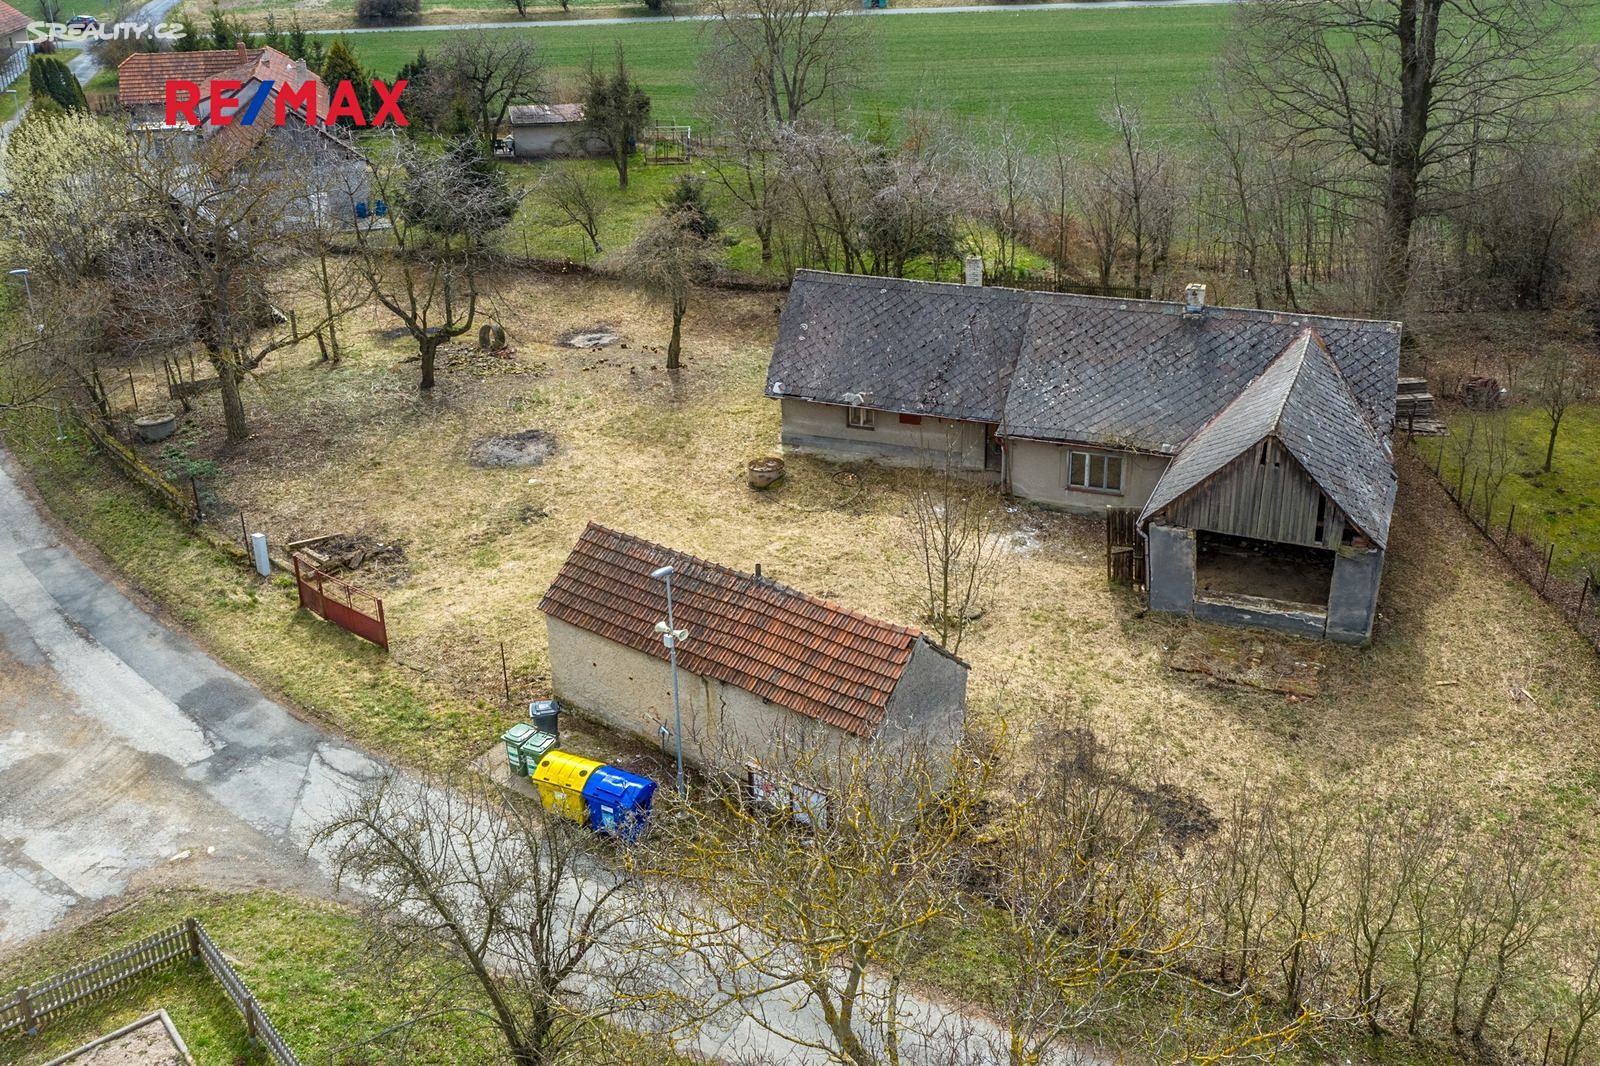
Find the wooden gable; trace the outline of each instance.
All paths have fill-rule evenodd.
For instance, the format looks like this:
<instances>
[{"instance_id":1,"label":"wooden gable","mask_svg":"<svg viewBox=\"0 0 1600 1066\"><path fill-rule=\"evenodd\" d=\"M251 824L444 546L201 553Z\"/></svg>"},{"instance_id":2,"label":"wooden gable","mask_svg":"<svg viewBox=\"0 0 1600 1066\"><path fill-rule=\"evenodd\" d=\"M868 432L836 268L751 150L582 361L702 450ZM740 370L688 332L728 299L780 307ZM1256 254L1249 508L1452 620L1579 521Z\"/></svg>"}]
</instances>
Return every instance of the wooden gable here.
<instances>
[{"instance_id":1,"label":"wooden gable","mask_svg":"<svg viewBox=\"0 0 1600 1066\"><path fill-rule=\"evenodd\" d=\"M1250 448L1164 508L1169 522L1183 527L1269 541L1328 548L1339 546L1345 530L1345 516L1276 437L1270 436Z\"/></svg>"}]
</instances>

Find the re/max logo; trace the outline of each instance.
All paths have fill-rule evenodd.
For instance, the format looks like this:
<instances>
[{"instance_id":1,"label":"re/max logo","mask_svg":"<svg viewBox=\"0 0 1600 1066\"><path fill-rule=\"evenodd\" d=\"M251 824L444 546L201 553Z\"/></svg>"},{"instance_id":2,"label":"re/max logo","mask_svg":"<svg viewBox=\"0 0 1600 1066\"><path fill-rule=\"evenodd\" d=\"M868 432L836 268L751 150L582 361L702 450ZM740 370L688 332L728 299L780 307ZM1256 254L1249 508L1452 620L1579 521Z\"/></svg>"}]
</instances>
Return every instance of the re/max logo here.
<instances>
[{"instance_id":1,"label":"re/max logo","mask_svg":"<svg viewBox=\"0 0 1600 1066\"><path fill-rule=\"evenodd\" d=\"M254 125L271 100L270 123L282 127L291 113L310 125L331 125L347 119L357 126L409 125L400 105L400 94L408 83L402 79L390 85L376 78L370 83L378 105L370 117L366 114L355 85L347 79L335 85L326 114L318 114L318 82L308 79L297 87L261 79L248 99L239 95L245 84L237 80L218 79L208 82L204 92L197 82L175 79L165 82L165 124L176 125L180 120L191 125ZM209 105L204 120L199 116L202 103Z\"/></svg>"}]
</instances>

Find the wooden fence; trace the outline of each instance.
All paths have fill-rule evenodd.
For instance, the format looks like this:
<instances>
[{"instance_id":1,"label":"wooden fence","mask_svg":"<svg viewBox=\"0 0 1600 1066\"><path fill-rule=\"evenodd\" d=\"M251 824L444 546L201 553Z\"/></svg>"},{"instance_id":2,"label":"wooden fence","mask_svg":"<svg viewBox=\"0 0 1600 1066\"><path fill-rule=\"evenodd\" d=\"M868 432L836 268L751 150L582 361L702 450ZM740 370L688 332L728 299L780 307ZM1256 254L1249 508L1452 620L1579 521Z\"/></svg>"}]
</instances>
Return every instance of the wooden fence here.
<instances>
[{"instance_id":1,"label":"wooden fence","mask_svg":"<svg viewBox=\"0 0 1600 1066\"><path fill-rule=\"evenodd\" d=\"M262 1045L277 1066L301 1066L298 1059L279 1034L242 979L229 964L197 918L192 918L32 985L24 985L0 1002L0 1038L17 1029L28 1036L36 1035L50 1018L82 1001L117 991L145 974L191 959L200 958L242 1015L250 1038Z\"/></svg>"}]
</instances>

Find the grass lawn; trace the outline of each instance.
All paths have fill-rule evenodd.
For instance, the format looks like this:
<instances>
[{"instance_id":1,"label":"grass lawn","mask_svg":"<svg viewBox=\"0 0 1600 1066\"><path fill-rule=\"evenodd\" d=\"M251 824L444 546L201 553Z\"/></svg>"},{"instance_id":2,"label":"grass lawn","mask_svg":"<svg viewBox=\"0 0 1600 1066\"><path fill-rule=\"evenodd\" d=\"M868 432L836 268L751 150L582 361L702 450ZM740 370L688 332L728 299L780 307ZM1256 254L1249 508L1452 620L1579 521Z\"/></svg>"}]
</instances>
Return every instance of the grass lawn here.
<instances>
[{"instance_id":1,"label":"grass lawn","mask_svg":"<svg viewBox=\"0 0 1600 1066\"><path fill-rule=\"evenodd\" d=\"M1489 525L1502 529L1514 504L1518 529L1530 528L1539 540L1557 545L1551 568L1566 571L1580 570L1585 565L1600 567L1600 481L1595 474L1600 465L1600 405L1580 405L1569 409L1562 422L1550 472L1542 469L1549 440L1549 420L1541 408L1521 405L1487 418L1504 418L1511 454L1504 483L1493 507ZM1452 441L1462 439L1472 415L1453 407L1448 416L1453 437L1419 439L1420 451L1432 462L1442 453L1442 475L1453 485L1462 474L1462 456ZM1463 494L1472 488L1475 472L1485 462L1481 454L1466 460Z\"/></svg>"},{"instance_id":2,"label":"grass lawn","mask_svg":"<svg viewBox=\"0 0 1600 1066\"><path fill-rule=\"evenodd\" d=\"M197 916L258 999L280 1033L305 1063L329 1062L329 1053L409 1017L412 1006L377 986L364 968L365 930L352 914L335 906L267 892L224 893L195 890L167 890L147 893L82 927L34 941L0 964L0 986L10 989L90 959L191 916ZM207 1066L260 1061L250 1048L241 1017L203 965L195 962L152 973L106 998L85 1003L53 1021L37 1039L0 1041L0 1062L38 1064L159 1008L166 1008L198 1063ZM455 1016L419 1028L411 1062L445 1064L486 1061L495 1055L493 1036ZM405 976L419 996L446 971L442 965L417 965Z\"/></svg>"},{"instance_id":3,"label":"grass lawn","mask_svg":"<svg viewBox=\"0 0 1600 1066\"><path fill-rule=\"evenodd\" d=\"M1108 139L1100 115L1116 84L1126 99L1139 102L1153 131L1178 133L1185 120L1187 102L1209 77L1225 37L1231 12L1219 6L1171 9L923 15L885 18L875 23L876 48L850 101L860 119L893 118L914 107L939 108L958 118L985 120L1005 108L1040 137L1058 131L1080 142L1099 143ZM524 31L538 42L568 96L576 90L579 75L594 54L605 58L621 40L638 79L651 96L658 121L694 121L699 79L695 62L706 23L666 22L658 24L531 29ZM362 62L384 76L391 76L420 49L439 50L452 31L357 34L347 38Z\"/></svg>"},{"instance_id":4,"label":"grass lawn","mask_svg":"<svg viewBox=\"0 0 1600 1066\"><path fill-rule=\"evenodd\" d=\"M469 985L460 983L460 971L442 955L375 972L364 950L369 933L356 914L338 905L264 891L226 892L178 888L144 892L84 926L35 940L0 963L0 987L9 988L61 971L195 915L246 983L285 1040L303 1063L399 1062L443 1066L500 1061L506 1056L499 1036L481 1017L454 1009L479 1006ZM40 1063L157 1009L165 1008L200 1066L230 1066L267 1060L249 1044L241 1017L203 964L195 962L152 973L110 996L86 1002L53 1020L38 1038L0 1040L0 1061L25 1066ZM560 1064L610 1061L677 1063L659 1046L606 1027L605 1048L580 1047L556 1060ZM379 1032L430 1011L446 1013L383 1038Z\"/></svg>"},{"instance_id":5,"label":"grass lawn","mask_svg":"<svg viewBox=\"0 0 1600 1066\"><path fill-rule=\"evenodd\" d=\"M28 77L24 76L17 79L13 84L10 90L0 93L0 123L11 119L28 100L31 94L31 88Z\"/></svg>"}]
</instances>

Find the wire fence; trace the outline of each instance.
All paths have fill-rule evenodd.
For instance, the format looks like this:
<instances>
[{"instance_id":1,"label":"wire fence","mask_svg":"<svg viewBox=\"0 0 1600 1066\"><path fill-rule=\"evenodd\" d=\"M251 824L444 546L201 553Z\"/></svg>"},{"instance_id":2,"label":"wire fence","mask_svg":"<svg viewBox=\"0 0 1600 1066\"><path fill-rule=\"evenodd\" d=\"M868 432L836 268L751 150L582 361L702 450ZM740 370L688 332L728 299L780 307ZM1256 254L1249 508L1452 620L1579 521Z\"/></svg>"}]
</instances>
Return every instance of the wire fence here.
<instances>
[{"instance_id":1,"label":"wire fence","mask_svg":"<svg viewBox=\"0 0 1600 1066\"><path fill-rule=\"evenodd\" d=\"M1422 466L1435 478L1461 513L1543 600L1558 608L1596 649L1600 652L1600 594L1592 567L1579 554L1563 551L1561 544L1540 535L1534 515L1513 502L1506 503L1481 464L1461 461L1452 469L1445 468L1445 447L1441 444L1429 456L1412 440L1411 447Z\"/></svg>"},{"instance_id":2,"label":"wire fence","mask_svg":"<svg viewBox=\"0 0 1600 1066\"><path fill-rule=\"evenodd\" d=\"M199 919L191 917L175 925L36 983L22 985L0 1003L0 1038L18 1032L30 1037L37 1035L51 1018L86 1000L108 996L145 975L187 960L200 959L242 1016L251 1041L258 1043L278 1066L301 1066L298 1058L283 1040L251 991L206 932Z\"/></svg>"}]
</instances>

